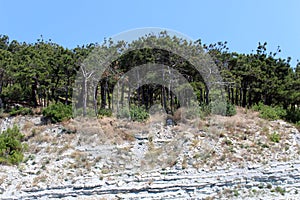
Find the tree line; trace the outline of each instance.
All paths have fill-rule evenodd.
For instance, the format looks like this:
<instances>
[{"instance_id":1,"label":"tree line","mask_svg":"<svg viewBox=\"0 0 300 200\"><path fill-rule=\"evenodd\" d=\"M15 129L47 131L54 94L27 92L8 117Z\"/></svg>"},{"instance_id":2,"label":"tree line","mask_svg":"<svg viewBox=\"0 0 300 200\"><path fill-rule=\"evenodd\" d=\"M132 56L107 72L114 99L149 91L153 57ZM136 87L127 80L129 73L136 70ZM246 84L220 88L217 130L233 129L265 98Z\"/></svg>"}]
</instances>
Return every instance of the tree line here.
<instances>
[{"instance_id":1,"label":"tree line","mask_svg":"<svg viewBox=\"0 0 300 200\"><path fill-rule=\"evenodd\" d=\"M45 41L42 37L34 43L19 42L15 40L10 41L8 36L0 34L0 108L9 109L11 105L19 104L32 107L46 107L55 102L62 102L66 104L71 104L74 85L78 74L85 72L87 81L89 71L84 65L86 59L92 59L88 56L96 49L104 50L115 57L103 73L99 79L93 81L93 94L88 96L84 99L84 93L88 91L83 84L80 86L82 97L76 104L89 104L94 106L95 112L101 109L113 109L114 93L114 89L119 83L120 78L122 77L135 66L151 63L157 63L178 70L182 76L186 79L196 92L197 102L201 105L210 103L212 93L210 89L207 77L201 76L190 61L167 49L151 48L142 45L157 41L161 44L167 44L174 49L183 49L193 52L191 60L198 59L200 54L205 53L209 55L221 77L221 82L215 81L225 89L223 95L229 103L244 107L250 107L261 102L267 105L279 106L291 110L297 110L300 102L300 62L294 69L290 64L291 57L284 59L277 56L280 52L279 48L274 52L267 52L267 43L259 43L256 51L249 54L233 52L228 49L227 42L220 42L213 44L202 44L201 39L194 42L187 41L181 38L169 36L166 32L162 32L158 35L146 35L132 42L107 40L102 44L93 43L70 49L66 48L49 40ZM143 106L148 109L155 104L160 104L168 111L172 112L181 106L191 103L187 100L179 101L180 97L186 95L186 85L181 84L176 94L172 89L173 80L168 80L169 85L147 84L130 87L129 80L123 79L123 84L118 89L118 106L122 107L125 100L129 100L133 105ZM167 79L171 71L162 72L163 79ZM86 82L88 87L92 86L92 82ZM131 48L135 50L128 51Z\"/></svg>"}]
</instances>

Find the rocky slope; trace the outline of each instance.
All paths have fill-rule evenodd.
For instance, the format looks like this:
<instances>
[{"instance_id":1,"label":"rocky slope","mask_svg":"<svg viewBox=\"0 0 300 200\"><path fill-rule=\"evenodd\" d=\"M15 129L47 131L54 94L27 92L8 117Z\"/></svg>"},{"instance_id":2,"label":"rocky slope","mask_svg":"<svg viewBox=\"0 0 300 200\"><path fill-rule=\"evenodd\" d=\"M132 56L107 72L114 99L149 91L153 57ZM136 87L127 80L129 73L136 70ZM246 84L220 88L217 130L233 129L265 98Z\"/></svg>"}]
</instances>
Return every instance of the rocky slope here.
<instances>
[{"instance_id":1,"label":"rocky slope","mask_svg":"<svg viewBox=\"0 0 300 200\"><path fill-rule=\"evenodd\" d=\"M0 199L44 199L55 198L78 199L246 199L300 199L300 135L298 130L290 124L280 120L270 122L257 117L257 113L239 108L237 116L230 117L212 116L204 120L196 121L186 121L175 126L166 126L162 115L153 115L147 123L135 123L112 118L94 119L78 119L54 125L42 125L39 116L33 117L21 117L0 119L0 128L3 130L15 123L19 125L25 134L29 149L26 153L24 162L17 166L0 166ZM274 140L275 135L279 140Z\"/></svg>"}]
</instances>

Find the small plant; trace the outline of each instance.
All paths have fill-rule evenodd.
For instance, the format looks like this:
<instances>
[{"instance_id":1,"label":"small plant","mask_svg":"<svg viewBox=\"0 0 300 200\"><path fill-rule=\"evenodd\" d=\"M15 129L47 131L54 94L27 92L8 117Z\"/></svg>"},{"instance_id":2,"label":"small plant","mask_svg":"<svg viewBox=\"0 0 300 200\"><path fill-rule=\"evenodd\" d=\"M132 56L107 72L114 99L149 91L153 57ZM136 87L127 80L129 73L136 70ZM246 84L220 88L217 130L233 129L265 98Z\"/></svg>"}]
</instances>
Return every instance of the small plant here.
<instances>
[{"instance_id":1,"label":"small plant","mask_svg":"<svg viewBox=\"0 0 300 200\"><path fill-rule=\"evenodd\" d=\"M225 139L224 142L226 145L231 146L233 144L231 140L227 139Z\"/></svg>"},{"instance_id":2,"label":"small plant","mask_svg":"<svg viewBox=\"0 0 300 200\"><path fill-rule=\"evenodd\" d=\"M285 190L285 189L278 186L275 188L275 191L281 194L282 195L284 195L286 191Z\"/></svg>"},{"instance_id":3,"label":"small plant","mask_svg":"<svg viewBox=\"0 0 300 200\"><path fill-rule=\"evenodd\" d=\"M210 105L211 107L211 111L213 114L225 116L226 114L226 106L227 106L226 102L222 102L214 101L216 102L212 102Z\"/></svg>"},{"instance_id":4,"label":"small plant","mask_svg":"<svg viewBox=\"0 0 300 200\"><path fill-rule=\"evenodd\" d=\"M101 118L103 116L111 117L112 115L112 113L111 109L101 108L103 109L99 109L98 114Z\"/></svg>"},{"instance_id":5,"label":"small plant","mask_svg":"<svg viewBox=\"0 0 300 200\"><path fill-rule=\"evenodd\" d=\"M66 105L60 102L59 102L55 104L52 104L46 108L42 111L43 116L47 118L53 123L55 123L70 119L72 116L72 109L71 105Z\"/></svg>"},{"instance_id":6,"label":"small plant","mask_svg":"<svg viewBox=\"0 0 300 200\"><path fill-rule=\"evenodd\" d=\"M270 147L266 144L262 144L261 147L264 148L268 148Z\"/></svg>"},{"instance_id":7,"label":"small plant","mask_svg":"<svg viewBox=\"0 0 300 200\"><path fill-rule=\"evenodd\" d=\"M227 103L226 108L226 116L232 116L236 115L237 111L236 113L236 108L233 104L229 103Z\"/></svg>"},{"instance_id":8,"label":"small plant","mask_svg":"<svg viewBox=\"0 0 300 200\"><path fill-rule=\"evenodd\" d=\"M109 173L109 169L105 168L101 170L101 173L104 174L108 174Z\"/></svg>"},{"instance_id":9,"label":"small plant","mask_svg":"<svg viewBox=\"0 0 300 200\"><path fill-rule=\"evenodd\" d=\"M149 114L148 113L144 107L137 106L133 105L134 106L131 106L130 110L130 114L131 120L135 121L142 122L149 118Z\"/></svg>"},{"instance_id":10,"label":"small plant","mask_svg":"<svg viewBox=\"0 0 300 200\"><path fill-rule=\"evenodd\" d=\"M230 103L222 102L212 102L210 105L211 108L211 112L214 114L225 116L234 116L236 113L236 109L234 105Z\"/></svg>"},{"instance_id":11,"label":"small plant","mask_svg":"<svg viewBox=\"0 0 300 200\"><path fill-rule=\"evenodd\" d=\"M233 193L236 198L237 196L238 198L239 194L238 190L233 190Z\"/></svg>"},{"instance_id":12,"label":"small plant","mask_svg":"<svg viewBox=\"0 0 300 200\"><path fill-rule=\"evenodd\" d=\"M20 163L23 159L24 156L23 153L25 147L22 143L24 136L19 130L19 128L15 125L14 124L13 128L9 128L5 131L3 131L0 135L0 163L7 164L16 164Z\"/></svg>"},{"instance_id":13,"label":"small plant","mask_svg":"<svg viewBox=\"0 0 300 200\"><path fill-rule=\"evenodd\" d=\"M187 160L186 156L184 156L182 163L182 169L186 169L188 167Z\"/></svg>"},{"instance_id":14,"label":"small plant","mask_svg":"<svg viewBox=\"0 0 300 200\"><path fill-rule=\"evenodd\" d=\"M10 116L25 115L32 115L33 113L31 109L30 108L22 107L15 107L17 108L12 108L14 109L10 110L9 114Z\"/></svg>"},{"instance_id":15,"label":"small plant","mask_svg":"<svg viewBox=\"0 0 300 200\"><path fill-rule=\"evenodd\" d=\"M269 189L273 188L272 187L272 185L271 184L267 184L266 188Z\"/></svg>"},{"instance_id":16,"label":"small plant","mask_svg":"<svg viewBox=\"0 0 300 200\"><path fill-rule=\"evenodd\" d=\"M285 118L287 120L291 122L296 124L296 125L298 124L300 128L300 109L298 108L296 109L291 109L287 110L287 112Z\"/></svg>"},{"instance_id":17,"label":"small plant","mask_svg":"<svg viewBox=\"0 0 300 200\"><path fill-rule=\"evenodd\" d=\"M273 133L269 135L269 139L273 142L275 143L279 143L280 139L280 135L278 133L274 132Z\"/></svg>"},{"instance_id":18,"label":"small plant","mask_svg":"<svg viewBox=\"0 0 300 200\"><path fill-rule=\"evenodd\" d=\"M192 157L195 159L197 159L201 157L201 154L197 153Z\"/></svg>"},{"instance_id":19,"label":"small plant","mask_svg":"<svg viewBox=\"0 0 300 200\"><path fill-rule=\"evenodd\" d=\"M204 103L203 102L200 106L200 117L203 119L211 114L211 105L208 105Z\"/></svg>"},{"instance_id":20,"label":"small plant","mask_svg":"<svg viewBox=\"0 0 300 200\"><path fill-rule=\"evenodd\" d=\"M120 108L117 113L117 117L120 118L130 118L130 112L128 108L129 107L123 107L125 108Z\"/></svg>"}]
</instances>

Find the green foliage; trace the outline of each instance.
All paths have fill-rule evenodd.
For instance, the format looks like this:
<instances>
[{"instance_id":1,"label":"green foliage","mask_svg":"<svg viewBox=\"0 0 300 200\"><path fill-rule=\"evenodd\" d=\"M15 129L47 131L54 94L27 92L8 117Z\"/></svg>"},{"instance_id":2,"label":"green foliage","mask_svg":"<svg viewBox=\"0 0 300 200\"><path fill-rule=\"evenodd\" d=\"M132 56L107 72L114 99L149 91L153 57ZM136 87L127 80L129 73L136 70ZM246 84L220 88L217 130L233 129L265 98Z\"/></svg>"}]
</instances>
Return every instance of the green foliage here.
<instances>
[{"instance_id":1,"label":"green foliage","mask_svg":"<svg viewBox=\"0 0 300 200\"><path fill-rule=\"evenodd\" d=\"M270 140L275 143L279 143L280 139L280 135L277 133L275 132L271 134L270 133L269 138Z\"/></svg>"},{"instance_id":2,"label":"green foliage","mask_svg":"<svg viewBox=\"0 0 300 200\"><path fill-rule=\"evenodd\" d=\"M210 115L211 113L211 106L204 103L200 104L200 116L202 119Z\"/></svg>"},{"instance_id":3,"label":"green foliage","mask_svg":"<svg viewBox=\"0 0 300 200\"><path fill-rule=\"evenodd\" d=\"M257 111L258 111L258 112L262 110L265 106L262 102L260 102L252 106L252 110Z\"/></svg>"},{"instance_id":4,"label":"green foliage","mask_svg":"<svg viewBox=\"0 0 300 200\"><path fill-rule=\"evenodd\" d=\"M200 107L195 104L194 105L194 106L185 107L181 109L182 115L183 116L187 119L194 119L200 117L201 117L201 107Z\"/></svg>"},{"instance_id":5,"label":"green foliage","mask_svg":"<svg viewBox=\"0 0 300 200\"><path fill-rule=\"evenodd\" d=\"M280 119L285 119L287 115L287 110L286 110L280 106L277 106L273 107L273 108Z\"/></svg>"},{"instance_id":6,"label":"green foliage","mask_svg":"<svg viewBox=\"0 0 300 200\"><path fill-rule=\"evenodd\" d=\"M259 116L264 119L271 120L284 119L286 116L287 115L287 111L281 107L279 106L272 107L270 106L264 105L264 104L260 102L252 107L253 110L258 111L260 112Z\"/></svg>"},{"instance_id":7,"label":"green foliage","mask_svg":"<svg viewBox=\"0 0 300 200\"><path fill-rule=\"evenodd\" d=\"M130 109L129 111L128 107L124 107L122 108L118 111L117 116L119 118L130 118Z\"/></svg>"},{"instance_id":8,"label":"green foliage","mask_svg":"<svg viewBox=\"0 0 300 200\"><path fill-rule=\"evenodd\" d=\"M226 108L226 116L232 116L236 115L237 111L236 113L236 109L235 105L233 105L229 103L227 103Z\"/></svg>"},{"instance_id":9,"label":"green foliage","mask_svg":"<svg viewBox=\"0 0 300 200\"><path fill-rule=\"evenodd\" d=\"M284 195L286 191L285 190L284 188L277 186L275 189L275 191L281 194L282 195Z\"/></svg>"},{"instance_id":10,"label":"green foliage","mask_svg":"<svg viewBox=\"0 0 300 200\"><path fill-rule=\"evenodd\" d=\"M226 102L222 102L214 101L216 102L212 102L210 103L212 115L213 114L225 116L226 114Z\"/></svg>"},{"instance_id":11,"label":"green foliage","mask_svg":"<svg viewBox=\"0 0 300 200\"><path fill-rule=\"evenodd\" d=\"M286 116L286 120L287 120L296 124L299 124L300 126L300 110L299 108L294 110L290 109L288 110Z\"/></svg>"},{"instance_id":12,"label":"green foliage","mask_svg":"<svg viewBox=\"0 0 300 200\"><path fill-rule=\"evenodd\" d=\"M223 102L213 102L210 104L211 110L211 112L214 114L225 116L232 116L236 114L236 110L235 106L229 103Z\"/></svg>"},{"instance_id":13,"label":"green foliage","mask_svg":"<svg viewBox=\"0 0 300 200\"><path fill-rule=\"evenodd\" d=\"M10 110L9 114L10 116L23 115L32 115L33 113L31 108L21 107L16 107L18 108L14 108Z\"/></svg>"},{"instance_id":14,"label":"green foliage","mask_svg":"<svg viewBox=\"0 0 300 200\"><path fill-rule=\"evenodd\" d=\"M141 106L137 106L133 105L134 106L131 106L130 110L130 114L131 120L140 122L144 121L149 118L149 115L145 108Z\"/></svg>"},{"instance_id":15,"label":"green foliage","mask_svg":"<svg viewBox=\"0 0 300 200\"><path fill-rule=\"evenodd\" d=\"M9 128L5 131L3 131L0 135L0 163L7 164L16 164L20 163L23 159L23 152L26 146L22 144L22 139L23 141L24 136L16 125L14 125L13 128Z\"/></svg>"},{"instance_id":16,"label":"green foliage","mask_svg":"<svg viewBox=\"0 0 300 200\"><path fill-rule=\"evenodd\" d=\"M72 116L72 108L70 105L66 105L60 102L59 102L55 104L52 104L46 108L42 111L43 116L51 120L52 123L55 123L70 119Z\"/></svg>"},{"instance_id":17,"label":"green foliage","mask_svg":"<svg viewBox=\"0 0 300 200\"><path fill-rule=\"evenodd\" d=\"M267 106L266 106L260 111L260 115L259 116L264 119L272 120L276 120L280 118L279 117L275 109L271 107Z\"/></svg>"},{"instance_id":18,"label":"green foliage","mask_svg":"<svg viewBox=\"0 0 300 200\"><path fill-rule=\"evenodd\" d=\"M99 109L98 114L100 117L104 116L111 117L112 116L112 112L111 109L109 109L103 108L105 109Z\"/></svg>"},{"instance_id":19,"label":"green foliage","mask_svg":"<svg viewBox=\"0 0 300 200\"><path fill-rule=\"evenodd\" d=\"M95 117L96 116L95 111L95 110L88 107L87 109L86 107L86 116L93 117ZM83 116L83 109L82 107L80 108L76 108L74 111L74 116ZM101 110L98 110L98 115L100 111Z\"/></svg>"},{"instance_id":20,"label":"green foliage","mask_svg":"<svg viewBox=\"0 0 300 200\"><path fill-rule=\"evenodd\" d=\"M171 66L192 83L183 84L178 87L178 92L184 94L187 85L192 85L198 100L197 104L216 99L220 95L226 97L228 101L244 107L255 104L253 108L261 112L261 118L272 119L284 118L295 123L300 121L300 111L286 111L280 107L270 108L263 105L260 101L264 101L268 105L279 105L285 107L293 106L293 110L300 100L300 62L294 69L290 65L290 58L286 59L277 58L275 53L267 52L267 43L259 43L256 51L250 54L230 52L227 46L227 42L219 42L215 44L201 44L201 40L191 44L183 38L171 37L166 32L162 32L158 35L144 36L125 45L123 41L106 41L104 45L89 44L70 49L65 48L50 41L46 41L42 38L33 43L25 43L14 41L10 42L8 36L0 36L0 52L0 70L1 74L0 81L1 88L0 95L1 100L6 108L12 104L25 102L36 107L41 102L63 100L70 103L77 72L82 61L86 60L93 50L98 50L105 60L109 54L119 58L111 64L113 70L105 72L105 79L99 82L101 88L98 92L96 102L101 102L101 108L112 102L112 92L119 76L129 71L131 67L143 64L145 60L151 63L158 61L167 66ZM196 52L191 58L203 51L208 53L215 63L224 83L228 83L227 90L223 92L219 90L212 90L206 85L204 80L188 61L183 61L180 56L166 51L148 48L142 48L154 43L167 45L171 49L183 49L189 52ZM137 92L131 94L138 106L142 103L146 106L165 100L166 105L170 105L176 108L182 105L173 95L168 94L167 88L163 89L154 84L140 87ZM234 106L223 102L213 102L208 106L201 106L200 117L206 116L211 113L231 116L236 113ZM65 118L49 110L44 113L49 115L53 122L59 121ZM10 115L30 114L30 110L12 110ZM118 116L130 116L132 111L122 109ZM95 117L96 111L87 109L86 115ZM90 62L103 62L102 57L96 59L89 57ZM130 89L125 87L120 90L122 98L124 99L124 93ZM111 115L105 110L100 110L98 115ZM78 91L80 95L84 92L83 86L79 86ZM155 80L154 74L147 74L151 80ZM127 54L128 47L135 50ZM88 86L94 77L89 76ZM83 113L79 109L77 113Z\"/></svg>"}]
</instances>

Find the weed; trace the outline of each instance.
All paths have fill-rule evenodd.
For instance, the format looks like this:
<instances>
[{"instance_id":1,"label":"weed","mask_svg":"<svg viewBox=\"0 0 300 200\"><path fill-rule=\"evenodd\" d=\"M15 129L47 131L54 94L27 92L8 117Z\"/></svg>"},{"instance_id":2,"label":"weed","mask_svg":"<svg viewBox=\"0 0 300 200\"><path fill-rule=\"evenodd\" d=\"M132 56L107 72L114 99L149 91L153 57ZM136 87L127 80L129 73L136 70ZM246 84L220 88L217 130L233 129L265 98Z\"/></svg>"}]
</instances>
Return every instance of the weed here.
<instances>
[{"instance_id":1,"label":"weed","mask_svg":"<svg viewBox=\"0 0 300 200\"><path fill-rule=\"evenodd\" d=\"M277 186L275 189L275 191L281 194L282 195L284 195L286 191L284 190L286 189L279 187L281 186Z\"/></svg>"},{"instance_id":2,"label":"weed","mask_svg":"<svg viewBox=\"0 0 300 200\"><path fill-rule=\"evenodd\" d=\"M273 132L273 133L269 135L269 139L273 142L275 143L279 143L280 139L280 135L276 132Z\"/></svg>"}]
</instances>

